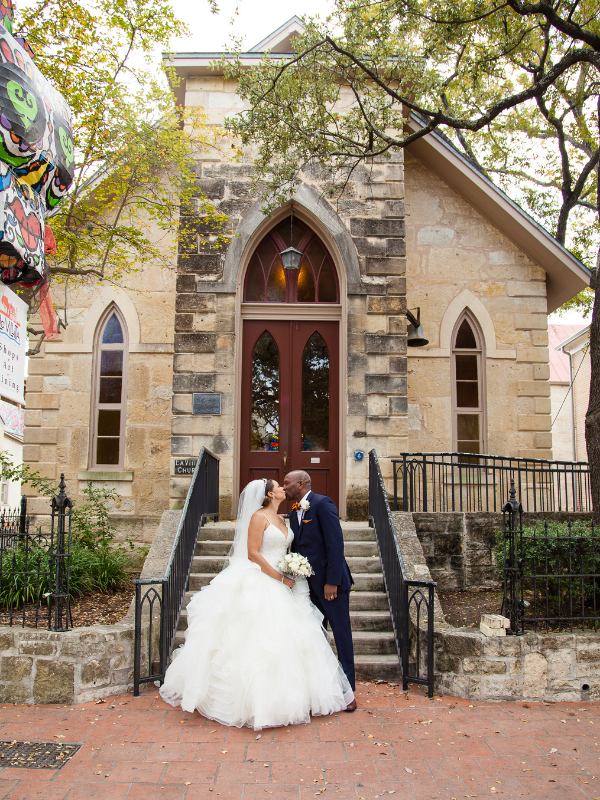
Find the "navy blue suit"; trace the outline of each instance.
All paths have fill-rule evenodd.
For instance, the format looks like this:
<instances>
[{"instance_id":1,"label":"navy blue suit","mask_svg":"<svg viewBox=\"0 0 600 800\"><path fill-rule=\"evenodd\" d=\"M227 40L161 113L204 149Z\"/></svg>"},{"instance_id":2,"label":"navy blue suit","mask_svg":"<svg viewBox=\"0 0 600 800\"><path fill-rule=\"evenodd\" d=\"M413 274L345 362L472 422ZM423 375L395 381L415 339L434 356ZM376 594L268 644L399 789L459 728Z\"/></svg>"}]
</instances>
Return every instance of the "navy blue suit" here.
<instances>
[{"instance_id":1,"label":"navy blue suit","mask_svg":"<svg viewBox=\"0 0 600 800\"><path fill-rule=\"evenodd\" d=\"M298 525L297 512L293 509L289 515L290 525L294 535L292 550L306 557L310 563L315 574L308 579L311 600L320 610L331 627L335 641L339 660L354 691L355 685L355 673L353 647L349 608L349 594L353 580L344 556L343 535L336 506L330 498L311 492L307 499L310 504L309 510L304 513L301 525ZM338 591L336 599L331 601L325 599L324 584L337 585Z\"/></svg>"}]
</instances>

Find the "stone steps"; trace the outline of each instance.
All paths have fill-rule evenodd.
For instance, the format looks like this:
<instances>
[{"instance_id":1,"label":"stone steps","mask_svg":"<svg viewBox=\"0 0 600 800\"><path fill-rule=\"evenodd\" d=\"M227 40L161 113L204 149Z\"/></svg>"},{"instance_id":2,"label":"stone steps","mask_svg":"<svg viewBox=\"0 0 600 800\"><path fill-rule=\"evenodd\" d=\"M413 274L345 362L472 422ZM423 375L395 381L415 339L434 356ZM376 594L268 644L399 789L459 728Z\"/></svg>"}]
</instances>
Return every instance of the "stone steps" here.
<instances>
[{"instance_id":1,"label":"stone steps","mask_svg":"<svg viewBox=\"0 0 600 800\"><path fill-rule=\"evenodd\" d=\"M354 579L354 583L350 596L350 611L357 677L361 679L400 680L400 670L398 657L375 537L373 530L363 523L342 523L345 546L345 556ZM233 522L220 522L205 525L201 532L192 566L189 589L185 598L174 646L178 646L184 642L183 633L187 625L187 612L185 608L195 593L209 583L222 569L233 540L235 527Z\"/></svg>"},{"instance_id":2,"label":"stone steps","mask_svg":"<svg viewBox=\"0 0 600 800\"><path fill-rule=\"evenodd\" d=\"M353 573L352 576L354 580L353 590L357 592L367 592L384 593L384 588L383 577L381 573ZM190 575L190 590L197 591L209 583L216 576L217 572L205 573L197 573L192 571Z\"/></svg>"},{"instance_id":3,"label":"stone steps","mask_svg":"<svg viewBox=\"0 0 600 800\"><path fill-rule=\"evenodd\" d=\"M235 526L233 522L225 522L209 523L203 526L201 537L202 541L208 541L212 542L223 541L233 541L235 530ZM345 542L352 542L369 541L376 542L374 531L364 523L353 523L345 522L341 524Z\"/></svg>"},{"instance_id":4,"label":"stone steps","mask_svg":"<svg viewBox=\"0 0 600 800\"><path fill-rule=\"evenodd\" d=\"M389 632L393 630L389 611L382 611L364 610L358 611L350 610L350 617L353 631L366 631L377 632L382 631ZM183 608L179 619L178 630L185 630L187 627L187 608Z\"/></svg>"},{"instance_id":5,"label":"stone steps","mask_svg":"<svg viewBox=\"0 0 600 800\"><path fill-rule=\"evenodd\" d=\"M357 573L361 574L372 573L381 574L381 564L378 556L373 555L368 557L358 556L347 556L346 560L352 574ZM226 555L219 556L213 555L207 555L197 556L193 557L192 573L217 573L222 570L226 559Z\"/></svg>"},{"instance_id":6,"label":"stone steps","mask_svg":"<svg viewBox=\"0 0 600 800\"><path fill-rule=\"evenodd\" d=\"M352 591L350 595L350 607L351 611L365 611L382 612L389 613L387 598L385 592L368 591ZM196 592L194 591L188 591L185 596L183 608L184 610ZM196 576L199 577L204 577L212 579L214 575L208 576Z\"/></svg>"},{"instance_id":7,"label":"stone steps","mask_svg":"<svg viewBox=\"0 0 600 800\"><path fill-rule=\"evenodd\" d=\"M202 557L211 557L225 559L229 552L233 542L228 540L222 540L214 541L204 540L198 542L195 551L195 556ZM358 557L367 558L378 557L378 551L376 541L360 541L358 542L346 542L344 549L346 558Z\"/></svg>"}]
</instances>

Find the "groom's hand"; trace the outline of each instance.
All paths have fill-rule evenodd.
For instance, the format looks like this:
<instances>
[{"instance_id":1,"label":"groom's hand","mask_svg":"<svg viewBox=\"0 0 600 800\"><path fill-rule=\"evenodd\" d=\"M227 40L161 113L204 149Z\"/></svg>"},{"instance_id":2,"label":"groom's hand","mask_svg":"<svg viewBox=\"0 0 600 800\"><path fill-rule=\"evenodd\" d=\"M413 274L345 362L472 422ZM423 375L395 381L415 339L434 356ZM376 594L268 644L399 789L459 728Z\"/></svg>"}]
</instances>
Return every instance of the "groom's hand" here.
<instances>
[{"instance_id":1,"label":"groom's hand","mask_svg":"<svg viewBox=\"0 0 600 800\"><path fill-rule=\"evenodd\" d=\"M324 591L325 599L329 601L335 600L337 596L337 592L338 588L337 585L325 584Z\"/></svg>"}]
</instances>

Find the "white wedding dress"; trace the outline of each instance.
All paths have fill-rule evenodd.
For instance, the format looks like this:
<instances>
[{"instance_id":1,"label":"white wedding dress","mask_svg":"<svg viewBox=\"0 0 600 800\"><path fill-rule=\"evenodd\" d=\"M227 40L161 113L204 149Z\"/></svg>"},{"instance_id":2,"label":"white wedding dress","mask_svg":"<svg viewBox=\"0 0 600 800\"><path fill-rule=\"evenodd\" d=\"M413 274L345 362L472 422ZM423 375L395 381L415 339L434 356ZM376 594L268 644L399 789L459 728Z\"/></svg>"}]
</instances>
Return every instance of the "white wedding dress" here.
<instances>
[{"instance_id":1,"label":"white wedding dress","mask_svg":"<svg viewBox=\"0 0 600 800\"><path fill-rule=\"evenodd\" d=\"M307 580L299 579L292 590L264 573L246 557L232 559L229 566L193 597L188 606L188 626L184 645L176 651L160 691L161 697L170 704L191 712L197 709L202 715L228 726L261 728L309 722L311 715L327 715L345 709L354 697L349 682L331 648L322 624L323 617L310 600ZM287 538L278 527L270 523L264 532L260 553L275 569L291 545L294 533L290 530Z\"/></svg>"}]
</instances>

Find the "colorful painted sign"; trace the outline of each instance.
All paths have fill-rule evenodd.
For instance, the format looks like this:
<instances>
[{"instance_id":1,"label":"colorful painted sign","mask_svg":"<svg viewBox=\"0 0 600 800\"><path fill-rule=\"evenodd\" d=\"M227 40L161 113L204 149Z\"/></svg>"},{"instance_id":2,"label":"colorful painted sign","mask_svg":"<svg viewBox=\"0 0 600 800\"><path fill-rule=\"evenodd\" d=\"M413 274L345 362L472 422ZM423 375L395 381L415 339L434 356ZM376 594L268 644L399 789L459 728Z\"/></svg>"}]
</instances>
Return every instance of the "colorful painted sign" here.
<instances>
[{"instance_id":1,"label":"colorful painted sign","mask_svg":"<svg viewBox=\"0 0 600 800\"><path fill-rule=\"evenodd\" d=\"M4 283L36 283L45 276L44 245L44 220L47 209L52 209L61 201L72 184L74 171L74 149L70 119L70 110L65 100L50 84L35 65L28 50L13 37L7 28L0 24L0 277Z\"/></svg>"},{"instance_id":2,"label":"colorful painted sign","mask_svg":"<svg viewBox=\"0 0 600 800\"><path fill-rule=\"evenodd\" d=\"M27 335L26 330L28 305L9 288L0 284L0 397L24 405L24 392L25 366L27 347Z\"/></svg>"},{"instance_id":3,"label":"colorful painted sign","mask_svg":"<svg viewBox=\"0 0 600 800\"><path fill-rule=\"evenodd\" d=\"M24 409L5 401L0 401L0 418L4 425L4 433L11 435L22 440L24 435Z\"/></svg>"}]
</instances>

